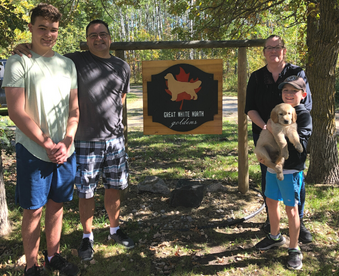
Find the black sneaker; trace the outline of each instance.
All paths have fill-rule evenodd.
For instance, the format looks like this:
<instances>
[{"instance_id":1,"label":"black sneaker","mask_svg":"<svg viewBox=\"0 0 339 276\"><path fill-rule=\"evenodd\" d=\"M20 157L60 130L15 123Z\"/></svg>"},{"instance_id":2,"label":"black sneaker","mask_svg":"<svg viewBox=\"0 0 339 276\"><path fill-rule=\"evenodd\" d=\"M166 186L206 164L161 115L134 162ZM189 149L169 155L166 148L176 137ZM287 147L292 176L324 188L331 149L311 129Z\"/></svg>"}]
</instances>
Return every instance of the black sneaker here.
<instances>
[{"instance_id":1,"label":"black sneaker","mask_svg":"<svg viewBox=\"0 0 339 276\"><path fill-rule=\"evenodd\" d=\"M289 256L288 258L287 267L290 269L296 270L300 270L302 267L302 260L303 256L300 250L296 249L289 249L288 252Z\"/></svg>"},{"instance_id":2,"label":"black sneaker","mask_svg":"<svg viewBox=\"0 0 339 276\"><path fill-rule=\"evenodd\" d=\"M112 240L111 239L115 240L115 242L120 244L124 246L125 248L129 249L134 248L134 243L132 239L128 237L125 233L123 233L121 229L118 229L116 233L116 234L111 235L111 233L108 237L108 240Z\"/></svg>"},{"instance_id":3,"label":"black sneaker","mask_svg":"<svg viewBox=\"0 0 339 276\"><path fill-rule=\"evenodd\" d=\"M299 241L303 243L311 243L312 241L312 236L308 229L305 226L302 219L300 221L300 226Z\"/></svg>"},{"instance_id":4,"label":"black sneaker","mask_svg":"<svg viewBox=\"0 0 339 276\"><path fill-rule=\"evenodd\" d=\"M255 245L255 248L261 250L267 250L273 247L278 247L284 244L285 243L285 239L282 235L277 239L276 240L271 238L269 233L266 237Z\"/></svg>"},{"instance_id":5,"label":"black sneaker","mask_svg":"<svg viewBox=\"0 0 339 276\"><path fill-rule=\"evenodd\" d=\"M263 224L262 229L265 234L269 234L270 232L270 223L268 219L267 219L265 223Z\"/></svg>"},{"instance_id":6,"label":"black sneaker","mask_svg":"<svg viewBox=\"0 0 339 276\"><path fill-rule=\"evenodd\" d=\"M24 276L40 276L40 270L41 268L35 265L27 270L27 264L24 270Z\"/></svg>"},{"instance_id":7,"label":"black sneaker","mask_svg":"<svg viewBox=\"0 0 339 276\"><path fill-rule=\"evenodd\" d=\"M90 238L86 238L82 239L80 246L78 249L78 255L83 261L87 261L92 260L94 251L93 249L93 245L94 241L89 239Z\"/></svg>"},{"instance_id":8,"label":"black sneaker","mask_svg":"<svg viewBox=\"0 0 339 276\"><path fill-rule=\"evenodd\" d=\"M74 276L78 275L79 271L78 267L75 265L71 263L67 262L67 260L57 253L56 252L51 260L52 261L48 261L47 251L43 251L44 257L45 255L45 260L44 267L49 270L54 271L54 270L58 270L61 275L72 276Z\"/></svg>"}]
</instances>

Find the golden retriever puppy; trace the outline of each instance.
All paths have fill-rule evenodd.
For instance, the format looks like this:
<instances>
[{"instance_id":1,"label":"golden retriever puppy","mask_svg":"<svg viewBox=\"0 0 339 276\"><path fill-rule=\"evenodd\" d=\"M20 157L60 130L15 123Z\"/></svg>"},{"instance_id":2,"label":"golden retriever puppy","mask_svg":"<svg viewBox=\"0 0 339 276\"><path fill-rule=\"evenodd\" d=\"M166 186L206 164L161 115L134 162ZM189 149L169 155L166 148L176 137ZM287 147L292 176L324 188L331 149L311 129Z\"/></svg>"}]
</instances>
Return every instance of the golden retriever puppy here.
<instances>
[{"instance_id":1,"label":"golden retriever puppy","mask_svg":"<svg viewBox=\"0 0 339 276\"><path fill-rule=\"evenodd\" d=\"M299 140L299 136L297 132L297 126L296 122L297 116L294 108L289 104L283 103L278 105L272 110L269 123L271 127L272 133L268 130L262 130L258 140L257 145L254 151L259 161L268 167L276 171L278 180L284 180L283 171L283 167L285 160L289 158L289 155L287 143L285 135L294 146L298 152L302 152L303 148Z\"/></svg>"}]
</instances>

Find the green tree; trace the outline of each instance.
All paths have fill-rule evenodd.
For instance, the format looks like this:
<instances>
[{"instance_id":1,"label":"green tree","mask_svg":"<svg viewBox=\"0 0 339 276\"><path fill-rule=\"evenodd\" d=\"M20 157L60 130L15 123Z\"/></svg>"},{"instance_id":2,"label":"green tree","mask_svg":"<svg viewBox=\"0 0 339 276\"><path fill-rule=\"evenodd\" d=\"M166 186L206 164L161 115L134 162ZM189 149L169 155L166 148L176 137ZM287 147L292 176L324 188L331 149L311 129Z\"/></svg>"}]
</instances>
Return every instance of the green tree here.
<instances>
[{"instance_id":1,"label":"green tree","mask_svg":"<svg viewBox=\"0 0 339 276\"><path fill-rule=\"evenodd\" d=\"M0 48L5 49L9 49L16 38L16 30L24 31L27 23L23 18L24 14L17 9L12 3L12 1L8 0L0 0L0 38L1 36L0 43Z\"/></svg>"}]
</instances>

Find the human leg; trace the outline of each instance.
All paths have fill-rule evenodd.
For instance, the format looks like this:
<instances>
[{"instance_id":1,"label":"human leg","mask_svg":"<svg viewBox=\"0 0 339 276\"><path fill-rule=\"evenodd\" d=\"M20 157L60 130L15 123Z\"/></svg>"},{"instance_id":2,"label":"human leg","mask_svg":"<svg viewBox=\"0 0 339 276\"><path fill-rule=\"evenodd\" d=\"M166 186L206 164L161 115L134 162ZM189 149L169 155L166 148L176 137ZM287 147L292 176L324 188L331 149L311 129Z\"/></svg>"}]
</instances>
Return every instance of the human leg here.
<instances>
[{"instance_id":1,"label":"human leg","mask_svg":"<svg viewBox=\"0 0 339 276\"><path fill-rule=\"evenodd\" d=\"M31 271L35 274L38 270L34 267L37 263L37 257L39 249L40 239L40 223L43 206L46 204L50 188L51 175L53 170L49 162L45 162L35 157L21 144L17 142L16 147L17 171L17 182L15 196L16 203L20 204L23 209L22 230L21 228L24 250L26 257L26 266L25 273L27 272L26 269Z\"/></svg>"},{"instance_id":2,"label":"human leg","mask_svg":"<svg viewBox=\"0 0 339 276\"><path fill-rule=\"evenodd\" d=\"M92 227L93 219L95 208L95 203L94 196L97 185L100 178L100 174L102 170L102 163L104 159L103 152L105 148L105 143L100 141L82 141L79 140L75 141L77 169L76 174L75 180L75 184L77 188L77 192L79 196L79 206L80 220L83 227L83 234L90 234L92 231Z\"/></svg>"},{"instance_id":3,"label":"human leg","mask_svg":"<svg viewBox=\"0 0 339 276\"><path fill-rule=\"evenodd\" d=\"M298 239L300 227L300 221L297 204L296 206L285 206L286 212L288 217L289 229L290 243L289 248L293 249L298 247Z\"/></svg>"},{"instance_id":4,"label":"human leg","mask_svg":"<svg viewBox=\"0 0 339 276\"><path fill-rule=\"evenodd\" d=\"M303 256L299 246L298 245L298 240L300 228L300 221L298 209L297 205L295 206L287 206L285 207L288 218L289 226L289 230L290 242L288 252L289 256L288 259L287 266L289 269L298 270L302 268L302 260Z\"/></svg>"},{"instance_id":5,"label":"human leg","mask_svg":"<svg viewBox=\"0 0 339 276\"><path fill-rule=\"evenodd\" d=\"M300 220L300 226L299 241L304 243L308 243L312 242L312 235L309 230L308 230L304 224L303 218L304 214L304 208L306 195L305 182L305 178L303 173L303 178L300 193L300 201L298 207L299 214Z\"/></svg>"},{"instance_id":6,"label":"human leg","mask_svg":"<svg viewBox=\"0 0 339 276\"><path fill-rule=\"evenodd\" d=\"M79 268L62 257L59 252L62 227L63 213L63 203L73 199L74 183L76 168L76 159L75 154L72 154L64 164L55 165L52 179L51 188L46 206L45 230L47 245L47 250L43 251L45 258L44 267L51 271L58 270L63 275L70 276L74 276L78 274Z\"/></svg>"},{"instance_id":7,"label":"human leg","mask_svg":"<svg viewBox=\"0 0 339 276\"><path fill-rule=\"evenodd\" d=\"M83 237L80 245L78 249L78 255L82 260L87 261L91 260L93 258L94 252L93 248L94 244L94 237L92 231L92 226L95 207L95 203L94 198L87 199L81 198L79 198L79 206L80 220L83 227Z\"/></svg>"},{"instance_id":8,"label":"human leg","mask_svg":"<svg viewBox=\"0 0 339 276\"><path fill-rule=\"evenodd\" d=\"M93 218L95 209L95 201L93 197L91 198L85 199L87 198L79 198L79 209L80 219L83 229L83 233L88 234L90 234L92 231Z\"/></svg>"},{"instance_id":9,"label":"human leg","mask_svg":"<svg viewBox=\"0 0 339 276\"><path fill-rule=\"evenodd\" d=\"M300 193L300 201L298 205L298 211L300 219L302 219L304 215L304 211L305 201L306 195L305 182L304 174L303 173L302 179Z\"/></svg>"},{"instance_id":10,"label":"human leg","mask_svg":"<svg viewBox=\"0 0 339 276\"><path fill-rule=\"evenodd\" d=\"M283 197L285 198L289 198L290 202L294 203L294 199L298 203L305 202L305 187L304 176L303 171L292 174L287 174L286 177L286 183L290 183L290 190L286 192L287 194ZM303 222L303 220L301 217L300 222L300 226L299 241L303 242L304 243L308 243L312 242L312 237L311 233L307 230ZM284 189L287 187L284 183L281 187L283 193ZM298 205L298 215L300 218L300 205ZM285 205L289 205L288 201L284 201Z\"/></svg>"},{"instance_id":11,"label":"human leg","mask_svg":"<svg viewBox=\"0 0 339 276\"><path fill-rule=\"evenodd\" d=\"M266 222L263 224L262 229L266 234L269 234L270 232L270 228L269 215L267 206L266 201L265 191L266 185L266 176L267 168L264 164L260 163L259 162L261 173L261 188L262 194L264 201L265 205L266 215L267 215ZM256 146L260 134L254 133L253 132L253 137L254 145Z\"/></svg>"},{"instance_id":12,"label":"human leg","mask_svg":"<svg viewBox=\"0 0 339 276\"><path fill-rule=\"evenodd\" d=\"M105 188L105 207L109 217L110 223L110 232L109 239L114 239L118 243L129 249L134 247L134 242L119 228L120 204L120 191L128 187L128 168L127 155L125 151L124 140L124 136L106 141L106 146L105 159L103 171L103 180Z\"/></svg>"},{"instance_id":13,"label":"human leg","mask_svg":"<svg viewBox=\"0 0 339 276\"><path fill-rule=\"evenodd\" d=\"M110 227L118 227L119 225L120 205L120 191L115 189L105 189L105 197L104 195L105 206L109 219L110 223Z\"/></svg>"},{"instance_id":14,"label":"human leg","mask_svg":"<svg viewBox=\"0 0 339 276\"><path fill-rule=\"evenodd\" d=\"M23 209L22 230L22 235L24 251L25 252L27 269L32 267L37 264L37 258L39 249L40 239L40 223L42 211L42 206L41 208L34 210Z\"/></svg>"},{"instance_id":15,"label":"human leg","mask_svg":"<svg viewBox=\"0 0 339 276\"><path fill-rule=\"evenodd\" d=\"M63 203L57 203L50 199L47 203L46 205L45 220L45 229L47 248L48 256L53 256L55 252L56 253L59 253L60 243L61 232L62 228L63 210Z\"/></svg>"},{"instance_id":16,"label":"human leg","mask_svg":"<svg viewBox=\"0 0 339 276\"><path fill-rule=\"evenodd\" d=\"M73 199L74 186L74 182L76 169L75 153L69 157L65 163L57 165L58 164L53 164L53 171L50 185L50 189L46 205L45 222L45 230L48 256L52 257L55 253L59 253L61 233L62 229L63 211L63 202L69 201Z\"/></svg>"},{"instance_id":17,"label":"human leg","mask_svg":"<svg viewBox=\"0 0 339 276\"><path fill-rule=\"evenodd\" d=\"M271 199L272 198L266 198L266 203L267 203L270 220L270 233L273 235L278 235L280 232L280 214L279 201Z\"/></svg>"},{"instance_id":18,"label":"human leg","mask_svg":"<svg viewBox=\"0 0 339 276\"><path fill-rule=\"evenodd\" d=\"M93 259L94 249L93 251L94 239L92 229L95 206L94 194L102 171L102 165L104 158L105 142L101 141L84 141L76 140L75 145L77 156L77 169L75 181L79 198L79 209L80 219L83 229L83 235L82 240L78 249L78 255L82 260L87 261Z\"/></svg>"},{"instance_id":19,"label":"human leg","mask_svg":"<svg viewBox=\"0 0 339 276\"><path fill-rule=\"evenodd\" d=\"M285 239L280 233L280 226L279 228L280 220L279 201L281 197L277 184L276 174L274 174L267 172L266 178L268 185L265 192L266 196L266 203L267 203L270 220L270 225L271 229L269 234L265 238L255 245L256 248L260 250L267 250L273 247L277 247L282 245L285 243Z\"/></svg>"}]
</instances>

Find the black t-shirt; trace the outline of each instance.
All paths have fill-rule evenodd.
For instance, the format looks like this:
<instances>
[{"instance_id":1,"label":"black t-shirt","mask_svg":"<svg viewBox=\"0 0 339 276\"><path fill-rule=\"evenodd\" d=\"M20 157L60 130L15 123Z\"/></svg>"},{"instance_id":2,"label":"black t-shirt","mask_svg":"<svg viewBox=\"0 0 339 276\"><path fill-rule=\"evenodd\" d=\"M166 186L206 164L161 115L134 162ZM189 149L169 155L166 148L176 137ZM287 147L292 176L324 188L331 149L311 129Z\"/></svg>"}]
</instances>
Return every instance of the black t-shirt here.
<instances>
[{"instance_id":1,"label":"black t-shirt","mask_svg":"<svg viewBox=\"0 0 339 276\"><path fill-rule=\"evenodd\" d=\"M122 93L129 93L130 67L126 62L114 56L108 59L101 58L88 51L84 52L77 52L64 55L74 61L77 71L79 104L80 116L79 123L75 139L89 141L98 141L115 138L122 136L124 131L124 127L122 121L123 110L122 97Z\"/></svg>"}]
</instances>

